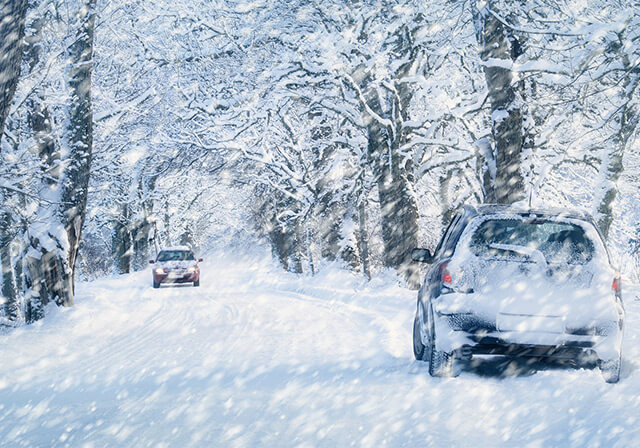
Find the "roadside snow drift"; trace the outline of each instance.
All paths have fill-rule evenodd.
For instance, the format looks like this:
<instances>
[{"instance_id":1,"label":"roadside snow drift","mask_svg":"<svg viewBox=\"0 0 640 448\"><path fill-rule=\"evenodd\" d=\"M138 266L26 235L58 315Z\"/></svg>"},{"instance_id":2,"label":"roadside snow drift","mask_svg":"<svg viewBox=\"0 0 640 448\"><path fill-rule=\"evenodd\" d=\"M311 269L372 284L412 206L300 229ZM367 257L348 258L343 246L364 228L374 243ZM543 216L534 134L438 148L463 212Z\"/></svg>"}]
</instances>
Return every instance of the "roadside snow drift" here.
<instances>
[{"instance_id":1,"label":"roadside snow drift","mask_svg":"<svg viewBox=\"0 0 640 448\"><path fill-rule=\"evenodd\" d=\"M79 284L75 308L51 310L45 321L0 334L0 446L138 446L330 446L611 446L632 446L640 440L640 376L637 367L640 302L634 300L637 291L627 287L623 292L627 311L621 383L606 385L597 369L491 358L485 358L462 365L462 375L453 379L429 378L426 364L412 360L411 336L416 293L398 287L391 274L368 283L349 272L329 267L313 278L284 274L263 256L238 258L237 254L218 253L208 256L202 264L201 287L181 286L152 289L150 271Z\"/></svg>"}]
</instances>

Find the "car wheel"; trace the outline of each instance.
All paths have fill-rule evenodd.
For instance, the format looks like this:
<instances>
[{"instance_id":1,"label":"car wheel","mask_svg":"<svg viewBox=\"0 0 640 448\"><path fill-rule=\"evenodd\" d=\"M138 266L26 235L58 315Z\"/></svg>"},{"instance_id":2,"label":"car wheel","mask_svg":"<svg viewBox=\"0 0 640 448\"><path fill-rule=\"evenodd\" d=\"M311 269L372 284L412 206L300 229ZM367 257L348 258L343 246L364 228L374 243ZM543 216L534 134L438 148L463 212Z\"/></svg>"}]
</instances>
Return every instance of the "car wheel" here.
<instances>
[{"instance_id":1,"label":"car wheel","mask_svg":"<svg viewBox=\"0 0 640 448\"><path fill-rule=\"evenodd\" d=\"M598 366L604 379L608 383L617 383L620 377L621 363L621 353L618 358L611 360L598 360Z\"/></svg>"},{"instance_id":2,"label":"car wheel","mask_svg":"<svg viewBox=\"0 0 640 448\"><path fill-rule=\"evenodd\" d=\"M430 310L429 318L430 316L430 328L429 343L430 347L429 354L429 374L434 377L449 377L453 376L453 358L452 354L442 351L436 350L436 335L433 321L433 317Z\"/></svg>"},{"instance_id":3,"label":"car wheel","mask_svg":"<svg viewBox=\"0 0 640 448\"><path fill-rule=\"evenodd\" d=\"M424 361L426 357L426 348L422 341L420 322L417 314L414 319L413 334L413 350L415 359L419 361Z\"/></svg>"},{"instance_id":4,"label":"car wheel","mask_svg":"<svg viewBox=\"0 0 640 448\"><path fill-rule=\"evenodd\" d=\"M158 281L157 283L154 279L153 284L153 288L157 289L158 287L159 289L160 284Z\"/></svg>"},{"instance_id":5,"label":"car wheel","mask_svg":"<svg viewBox=\"0 0 640 448\"><path fill-rule=\"evenodd\" d=\"M199 278L198 280L193 282L193 286L195 287L199 287L200 285L200 283Z\"/></svg>"}]
</instances>

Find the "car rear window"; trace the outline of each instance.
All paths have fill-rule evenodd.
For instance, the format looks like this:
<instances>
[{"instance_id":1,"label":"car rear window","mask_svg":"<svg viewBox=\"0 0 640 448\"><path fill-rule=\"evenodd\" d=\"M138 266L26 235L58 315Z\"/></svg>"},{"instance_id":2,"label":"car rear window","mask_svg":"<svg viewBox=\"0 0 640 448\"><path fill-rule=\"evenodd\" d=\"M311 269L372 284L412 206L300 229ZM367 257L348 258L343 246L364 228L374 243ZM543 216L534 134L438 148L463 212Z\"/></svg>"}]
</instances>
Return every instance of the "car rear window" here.
<instances>
[{"instance_id":1,"label":"car rear window","mask_svg":"<svg viewBox=\"0 0 640 448\"><path fill-rule=\"evenodd\" d=\"M543 256L546 263L585 264L592 260L594 253L594 244L587 236L584 229L579 225L573 223L537 218L532 219L523 217L510 219L488 219L481 223L472 236L470 244L471 251L478 257L519 261L535 261Z\"/></svg>"},{"instance_id":2,"label":"car rear window","mask_svg":"<svg viewBox=\"0 0 640 448\"><path fill-rule=\"evenodd\" d=\"M176 250L172 250L170 251L162 251L158 256L158 261L176 261L195 260L194 254L190 251Z\"/></svg>"}]
</instances>

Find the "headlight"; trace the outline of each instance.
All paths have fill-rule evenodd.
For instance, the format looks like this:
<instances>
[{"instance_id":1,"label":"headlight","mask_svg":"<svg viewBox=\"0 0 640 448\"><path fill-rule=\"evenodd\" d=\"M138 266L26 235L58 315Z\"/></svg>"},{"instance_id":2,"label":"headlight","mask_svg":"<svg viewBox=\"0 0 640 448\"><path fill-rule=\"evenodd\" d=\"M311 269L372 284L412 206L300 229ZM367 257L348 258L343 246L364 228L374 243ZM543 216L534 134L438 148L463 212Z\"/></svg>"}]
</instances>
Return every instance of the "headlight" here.
<instances>
[{"instance_id":1,"label":"headlight","mask_svg":"<svg viewBox=\"0 0 640 448\"><path fill-rule=\"evenodd\" d=\"M196 271L196 268L195 267L191 267L187 269L187 273L188 272L192 273Z\"/></svg>"},{"instance_id":2,"label":"headlight","mask_svg":"<svg viewBox=\"0 0 640 448\"><path fill-rule=\"evenodd\" d=\"M164 273L164 270L161 268L156 268L155 271L155 273L159 274Z\"/></svg>"}]
</instances>

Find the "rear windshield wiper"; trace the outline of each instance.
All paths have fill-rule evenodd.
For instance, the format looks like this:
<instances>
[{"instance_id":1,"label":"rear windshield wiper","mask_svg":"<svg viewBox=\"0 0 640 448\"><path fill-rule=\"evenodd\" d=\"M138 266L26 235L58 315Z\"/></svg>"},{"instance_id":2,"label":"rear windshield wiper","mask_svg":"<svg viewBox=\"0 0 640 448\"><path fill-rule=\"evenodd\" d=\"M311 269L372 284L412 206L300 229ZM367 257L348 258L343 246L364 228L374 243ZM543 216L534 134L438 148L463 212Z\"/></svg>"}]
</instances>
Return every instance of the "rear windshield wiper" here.
<instances>
[{"instance_id":1,"label":"rear windshield wiper","mask_svg":"<svg viewBox=\"0 0 640 448\"><path fill-rule=\"evenodd\" d=\"M506 244L493 243L489 245L489 248L512 252L520 255L524 255L529 257L538 263L542 264L547 265L548 263L544 255L540 250L532 248L525 246Z\"/></svg>"}]
</instances>

